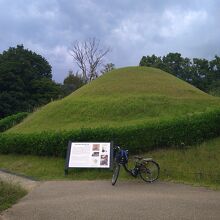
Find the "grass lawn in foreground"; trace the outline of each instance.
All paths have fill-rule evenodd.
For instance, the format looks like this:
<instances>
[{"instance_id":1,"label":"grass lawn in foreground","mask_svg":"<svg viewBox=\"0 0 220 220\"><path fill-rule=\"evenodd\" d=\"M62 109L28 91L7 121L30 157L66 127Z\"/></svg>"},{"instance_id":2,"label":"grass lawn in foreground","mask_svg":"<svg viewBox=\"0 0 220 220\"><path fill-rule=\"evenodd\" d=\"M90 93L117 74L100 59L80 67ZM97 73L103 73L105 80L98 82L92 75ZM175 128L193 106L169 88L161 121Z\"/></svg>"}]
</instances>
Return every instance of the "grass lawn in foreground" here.
<instances>
[{"instance_id":1,"label":"grass lawn in foreground","mask_svg":"<svg viewBox=\"0 0 220 220\"><path fill-rule=\"evenodd\" d=\"M15 203L21 198L27 194L26 190L25 190L18 185L13 184L5 182L0 179L0 212L10 207Z\"/></svg>"},{"instance_id":2,"label":"grass lawn in foreground","mask_svg":"<svg viewBox=\"0 0 220 220\"><path fill-rule=\"evenodd\" d=\"M207 186L216 189L220 189L220 137L203 143L202 145L187 147L183 149L164 149L152 151L143 155L146 157L151 157L159 163L161 168L160 180L165 180L188 183L195 185ZM111 171L107 169L72 169L67 177L64 174L64 169L65 159L61 158L42 157L32 156L10 155L0 155L0 168L8 170L17 173L33 177L40 180L80 180L109 179L109 183L111 180ZM132 179L122 168L118 179Z\"/></svg>"},{"instance_id":3,"label":"grass lawn in foreground","mask_svg":"<svg viewBox=\"0 0 220 220\"><path fill-rule=\"evenodd\" d=\"M81 180L102 179L107 179L111 177L111 171L104 169L73 169L69 171L69 175L65 176L64 173L64 169L65 159L61 158L53 157L44 157L25 155L0 155L0 169L4 169L13 173L16 173L31 177L37 180L66 180L70 179L77 180L83 179Z\"/></svg>"}]
</instances>

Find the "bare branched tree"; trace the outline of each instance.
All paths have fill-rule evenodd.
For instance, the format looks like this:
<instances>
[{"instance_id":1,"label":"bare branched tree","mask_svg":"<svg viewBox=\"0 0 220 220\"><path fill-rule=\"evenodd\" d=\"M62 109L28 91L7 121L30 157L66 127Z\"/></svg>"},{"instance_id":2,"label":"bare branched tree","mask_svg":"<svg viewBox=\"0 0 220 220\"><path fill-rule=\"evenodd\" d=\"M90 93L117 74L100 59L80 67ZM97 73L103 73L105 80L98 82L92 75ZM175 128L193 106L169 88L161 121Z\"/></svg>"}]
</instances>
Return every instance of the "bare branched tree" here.
<instances>
[{"instance_id":1,"label":"bare branched tree","mask_svg":"<svg viewBox=\"0 0 220 220\"><path fill-rule=\"evenodd\" d=\"M98 69L101 64L102 64L103 60L103 59L110 50L109 48L105 48L100 46L100 41L95 38L91 38L86 41L82 42L76 41L74 44L72 49L70 49L70 53L78 66L81 70L85 81L90 81L98 77Z\"/></svg>"},{"instance_id":2,"label":"bare branched tree","mask_svg":"<svg viewBox=\"0 0 220 220\"><path fill-rule=\"evenodd\" d=\"M71 50L70 49L70 53L73 58L78 66L82 71L82 73L84 81L87 81L87 76L86 59L86 54L84 48L85 48L85 44L80 43L82 42L76 41L73 46Z\"/></svg>"},{"instance_id":3,"label":"bare branched tree","mask_svg":"<svg viewBox=\"0 0 220 220\"><path fill-rule=\"evenodd\" d=\"M103 69L100 71L102 75L111 71L115 69L115 65L112 63L108 63L106 64L105 64Z\"/></svg>"}]
</instances>

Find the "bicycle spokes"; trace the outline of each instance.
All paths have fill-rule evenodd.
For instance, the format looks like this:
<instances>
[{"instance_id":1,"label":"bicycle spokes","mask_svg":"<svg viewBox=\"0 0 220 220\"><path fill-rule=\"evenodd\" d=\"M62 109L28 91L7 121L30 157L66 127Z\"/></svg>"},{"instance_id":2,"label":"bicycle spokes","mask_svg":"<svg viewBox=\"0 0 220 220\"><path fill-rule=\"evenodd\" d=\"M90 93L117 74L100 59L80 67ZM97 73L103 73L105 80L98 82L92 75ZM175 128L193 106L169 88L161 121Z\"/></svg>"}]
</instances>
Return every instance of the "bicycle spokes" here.
<instances>
[{"instance_id":1,"label":"bicycle spokes","mask_svg":"<svg viewBox=\"0 0 220 220\"><path fill-rule=\"evenodd\" d=\"M140 168L140 175L143 180L147 182L151 182L155 181L158 178L159 174L159 165L154 161L152 160L142 164Z\"/></svg>"}]
</instances>

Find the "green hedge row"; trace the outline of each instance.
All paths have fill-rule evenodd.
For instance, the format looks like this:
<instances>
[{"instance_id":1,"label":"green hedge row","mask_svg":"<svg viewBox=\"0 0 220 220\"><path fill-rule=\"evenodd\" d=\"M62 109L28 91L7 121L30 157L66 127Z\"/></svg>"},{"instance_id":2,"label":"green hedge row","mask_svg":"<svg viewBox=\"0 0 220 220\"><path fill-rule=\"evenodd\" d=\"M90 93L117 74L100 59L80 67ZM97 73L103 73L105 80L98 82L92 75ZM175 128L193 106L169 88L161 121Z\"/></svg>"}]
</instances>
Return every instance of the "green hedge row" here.
<instances>
[{"instance_id":1,"label":"green hedge row","mask_svg":"<svg viewBox=\"0 0 220 220\"><path fill-rule=\"evenodd\" d=\"M0 132L2 132L10 128L19 123L26 117L27 117L28 113L26 112L20 112L22 113L18 113L4 118L0 120Z\"/></svg>"},{"instance_id":2,"label":"green hedge row","mask_svg":"<svg viewBox=\"0 0 220 220\"><path fill-rule=\"evenodd\" d=\"M132 153L136 153L149 150L155 148L162 148L172 146L183 146L183 144L188 145L198 143L206 139L212 138L220 135L220 110L216 110L210 112L202 113L170 120L165 120L156 122L149 124L145 124L133 127L117 128L82 129L77 131L49 132L45 132L37 134L8 134L4 133L0 134L0 153L8 154L9 153L28 154L50 156L65 156L68 143L69 140L76 141L115 141L113 142L127 149Z\"/></svg>"}]
</instances>

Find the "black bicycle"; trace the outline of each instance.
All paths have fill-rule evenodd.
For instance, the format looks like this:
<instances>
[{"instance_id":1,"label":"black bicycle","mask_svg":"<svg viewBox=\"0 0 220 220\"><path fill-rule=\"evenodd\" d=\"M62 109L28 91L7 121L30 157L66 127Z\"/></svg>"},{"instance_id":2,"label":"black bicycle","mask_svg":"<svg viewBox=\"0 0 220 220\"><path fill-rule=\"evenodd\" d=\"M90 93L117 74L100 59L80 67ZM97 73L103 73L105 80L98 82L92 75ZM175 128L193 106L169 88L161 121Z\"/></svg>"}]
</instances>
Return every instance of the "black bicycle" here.
<instances>
[{"instance_id":1,"label":"black bicycle","mask_svg":"<svg viewBox=\"0 0 220 220\"><path fill-rule=\"evenodd\" d=\"M125 171L132 175L133 177L137 177L139 175L146 182L152 183L153 182L158 179L160 170L159 164L156 162L151 158L145 158L137 156L133 157L136 159L134 168L130 169L127 167L128 161L128 150L123 150L118 146L113 148L113 167L112 186L113 184L114 186L117 181L119 174L121 165L124 167Z\"/></svg>"}]
</instances>

